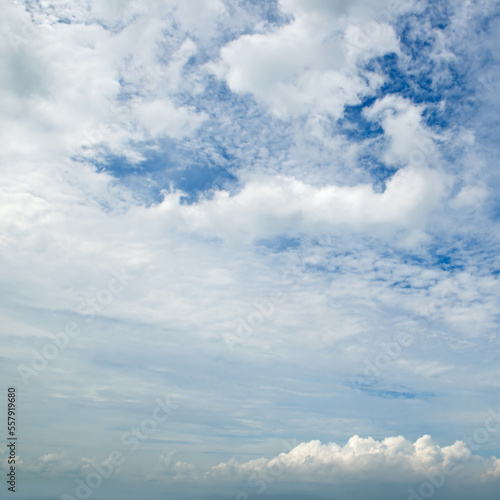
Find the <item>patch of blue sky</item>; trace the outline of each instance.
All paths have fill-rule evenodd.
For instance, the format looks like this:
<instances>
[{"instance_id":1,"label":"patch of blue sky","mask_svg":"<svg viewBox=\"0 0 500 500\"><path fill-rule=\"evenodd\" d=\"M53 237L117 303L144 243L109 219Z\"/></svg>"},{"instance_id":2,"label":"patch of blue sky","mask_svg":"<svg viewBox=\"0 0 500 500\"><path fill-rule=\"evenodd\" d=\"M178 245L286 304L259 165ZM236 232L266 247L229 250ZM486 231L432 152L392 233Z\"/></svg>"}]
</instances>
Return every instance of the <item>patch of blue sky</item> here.
<instances>
[{"instance_id":1,"label":"patch of blue sky","mask_svg":"<svg viewBox=\"0 0 500 500\"><path fill-rule=\"evenodd\" d=\"M379 72L386 77L385 82L377 93L379 97L389 94L397 94L405 97L409 96L412 88L408 80L408 76L401 67L399 57L394 52L380 57L375 58L368 62L365 67L367 70Z\"/></svg>"},{"instance_id":2,"label":"patch of blue sky","mask_svg":"<svg viewBox=\"0 0 500 500\"><path fill-rule=\"evenodd\" d=\"M372 390L367 392L371 394L386 399L415 399L419 396L417 393L404 391L401 392L397 391L386 391Z\"/></svg>"},{"instance_id":3,"label":"patch of blue sky","mask_svg":"<svg viewBox=\"0 0 500 500\"><path fill-rule=\"evenodd\" d=\"M242 5L246 11L257 13L260 18L266 19L268 23L273 24L281 25L287 23L289 19L284 12L280 10L279 6L277 1L269 1L263 2L260 0L242 0Z\"/></svg>"},{"instance_id":4,"label":"patch of blue sky","mask_svg":"<svg viewBox=\"0 0 500 500\"><path fill-rule=\"evenodd\" d=\"M476 29L476 33L490 34L490 35L494 33L496 29L496 24L500 18L500 12L498 9L499 5L498 0L491 2L491 9L484 13L476 10L476 16L477 22Z\"/></svg>"},{"instance_id":5,"label":"patch of blue sky","mask_svg":"<svg viewBox=\"0 0 500 500\"><path fill-rule=\"evenodd\" d=\"M372 183L372 187L375 192L382 193L385 191L386 183L394 174L397 170L397 168L389 166L382 162L377 158L367 152L360 156L358 160L363 166L365 170L370 176Z\"/></svg>"},{"instance_id":6,"label":"patch of blue sky","mask_svg":"<svg viewBox=\"0 0 500 500\"><path fill-rule=\"evenodd\" d=\"M370 396L374 396L385 399L422 399L426 400L431 398L435 396L435 394L426 392L419 393L406 390L385 390L360 386L358 390Z\"/></svg>"},{"instance_id":7,"label":"patch of blue sky","mask_svg":"<svg viewBox=\"0 0 500 500\"><path fill-rule=\"evenodd\" d=\"M448 254L439 253L439 249L433 248L432 245L429 249L430 255L434 257L434 267L438 267L441 269L448 271L462 270L464 265L456 264L452 255Z\"/></svg>"},{"instance_id":8,"label":"patch of blue sky","mask_svg":"<svg viewBox=\"0 0 500 500\"><path fill-rule=\"evenodd\" d=\"M434 268L439 269L446 271L464 270L464 263L456 263L451 255L437 253L439 249L431 244L427 249L426 262L424 263L420 260L420 267L430 269ZM413 263L418 265L418 261L416 261L410 257L410 259L406 258L405 261L413 261Z\"/></svg>"},{"instance_id":9,"label":"patch of blue sky","mask_svg":"<svg viewBox=\"0 0 500 500\"><path fill-rule=\"evenodd\" d=\"M326 265L306 263L304 267L306 272L314 273L324 278L329 275L340 274L340 269L338 266L334 267L330 267Z\"/></svg>"},{"instance_id":10,"label":"patch of blue sky","mask_svg":"<svg viewBox=\"0 0 500 500\"><path fill-rule=\"evenodd\" d=\"M120 89L116 97L117 101L125 103L131 100L131 99L140 97L143 93L142 89L138 89L135 85L130 84L121 77L119 80L120 85Z\"/></svg>"},{"instance_id":11,"label":"patch of blue sky","mask_svg":"<svg viewBox=\"0 0 500 500\"><path fill-rule=\"evenodd\" d=\"M256 247L263 247L267 251L274 253L281 253L290 250L298 248L302 245L302 241L300 238L285 236L287 235L281 235L275 238L265 239L261 239L256 242Z\"/></svg>"},{"instance_id":12,"label":"patch of blue sky","mask_svg":"<svg viewBox=\"0 0 500 500\"><path fill-rule=\"evenodd\" d=\"M171 141L164 141L160 150L145 152L146 160L138 164L131 164L124 157L109 156L96 164L97 170L106 172L112 175L121 183L132 190L147 203L153 203L162 201L162 191L173 189L182 191L187 195L181 200L185 203L191 203L197 200L200 193L216 189L221 189L235 181L235 177L223 167L215 164L206 158L186 155Z\"/></svg>"},{"instance_id":13,"label":"patch of blue sky","mask_svg":"<svg viewBox=\"0 0 500 500\"><path fill-rule=\"evenodd\" d=\"M462 69L458 70L455 65L450 65L449 69L453 77L453 84L442 90L442 97L446 104L443 109L429 109L426 114L429 125L443 129L447 127L462 127L466 121L469 126L473 117L481 113L482 98L480 93L483 92L480 82L477 81L477 76L471 77L470 75L475 72L469 64L465 63Z\"/></svg>"},{"instance_id":14,"label":"patch of blue sky","mask_svg":"<svg viewBox=\"0 0 500 500\"><path fill-rule=\"evenodd\" d=\"M463 45L461 40L449 48L458 58L449 58L439 59L431 56L433 48L427 39L428 29L440 30L445 37L450 17L449 3L444 4L429 4L425 19L420 16L413 16L407 24L397 32L401 41L402 51L410 56L409 71L403 76L407 80L406 85L412 85L408 96L415 102L437 102L442 99L446 99L447 107L441 114L431 107L425 116L429 125L436 125L442 127L454 122L457 118L469 113L474 105L477 91L477 68L487 68L492 63L492 52L481 43L481 39L489 28L496 16L486 15L479 15L472 26L468 26L468 34L472 36L467 45ZM424 29L416 30L415 25L424 20L431 26ZM470 47L481 47L480 51L475 49L474 54L470 54ZM420 32L420 38L414 34ZM452 32L455 27L451 26ZM392 92L397 89L391 88Z\"/></svg>"},{"instance_id":15,"label":"patch of blue sky","mask_svg":"<svg viewBox=\"0 0 500 500\"><path fill-rule=\"evenodd\" d=\"M416 103L427 103L438 102L442 97L442 90L434 88L432 77L433 67L429 65L427 58L421 58L420 48L411 48L410 52L416 51L413 57L413 65L417 68L411 68L411 71L404 67L400 58L395 54L387 54L381 57L375 58L365 65L366 70L377 71L386 77L385 82L377 93L376 97L381 98L387 95L399 95ZM417 63L421 59L423 64ZM411 47L409 44L405 47Z\"/></svg>"},{"instance_id":16,"label":"patch of blue sky","mask_svg":"<svg viewBox=\"0 0 500 500\"><path fill-rule=\"evenodd\" d=\"M342 118L338 120L339 132L351 141L361 142L369 138L377 137L383 134L383 129L379 123L366 119L363 113L364 109L371 106L375 102L376 98L374 97L370 97L363 100L362 104L351 106L346 106L344 110L344 114Z\"/></svg>"},{"instance_id":17,"label":"patch of blue sky","mask_svg":"<svg viewBox=\"0 0 500 500\"><path fill-rule=\"evenodd\" d=\"M175 141L166 138L157 145L157 150L142 151L148 159L138 165L128 165L123 158L108 157L97 167L111 173L119 180L130 187L138 189L144 194L148 193L153 203L161 200L161 190L172 186L183 191L188 195L184 201L190 203L196 200L199 193L216 188L226 187L237 179L235 175L239 169L247 169L249 165L263 165L266 160L281 157L290 149L293 139L290 133L290 124L269 117L265 109L257 104L250 96L233 94L225 84L210 76L203 94L194 97L178 96L182 105L194 106L196 110L204 112L208 117L193 137Z\"/></svg>"},{"instance_id":18,"label":"patch of blue sky","mask_svg":"<svg viewBox=\"0 0 500 500\"><path fill-rule=\"evenodd\" d=\"M439 100L443 87L453 83L453 79L448 77L448 69L452 68L456 74L463 72L463 61L459 62L453 58L438 58L434 53L435 48L429 40L430 30L443 33L444 25L439 23L429 26L425 17L412 15L409 19L395 26L400 42L401 50L405 57L401 60L396 54L388 54L376 60L391 78L388 86L382 88L382 92L388 91L408 93L405 95L416 102ZM406 71L402 71L400 65L401 61L407 65ZM450 48L454 53L459 47L454 46ZM394 86L393 81L398 83Z\"/></svg>"},{"instance_id":19,"label":"patch of blue sky","mask_svg":"<svg viewBox=\"0 0 500 500\"><path fill-rule=\"evenodd\" d=\"M445 29L449 23L453 13L453 4L448 0L440 2L430 2L426 4L426 10L420 15L428 21L431 27L441 29Z\"/></svg>"},{"instance_id":20,"label":"patch of blue sky","mask_svg":"<svg viewBox=\"0 0 500 500\"><path fill-rule=\"evenodd\" d=\"M396 281L387 285L392 288L403 289L409 289L424 288L422 287L417 287L413 285L406 281Z\"/></svg>"},{"instance_id":21,"label":"patch of blue sky","mask_svg":"<svg viewBox=\"0 0 500 500\"><path fill-rule=\"evenodd\" d=\"M435 267L452 272L464 270L472 265L479 265L484 268L495 269L498 251L498 244L495 238L485 229L485 233L477 234L457 235L444 239L437 236L427 247L426 261L427 265Z\"/></svg>"},{"instance_id":22,"label":"patch of blue sky","mask_svg":"<svg viewBox=\"0 0 500 500\"><path fill-rule=\"evenodd\" d=\"M229 172L223 168L218 166L210 166L193 164L181 170L176 170L172 172L161 181L161 185L166 185L167 182L172 185L175 189L179 189L184 192L187 196L183 197L181 202L190 204L199 199L199 195L208 191L225 189L227 185L236 182L236 178Z\"/></svg>"},{"instance_id":23,"label":"patch of blue sky","mask_svg":"<svg viewBox=\"0 0 500 500\"><path fill-rule=\"evenodd\" d=\"M426 400L435 397L436 393L426 392L420 392L411 390L407 387L394 385L390 387L382 388L378 379L374 377L358 375L350 378L345 384L345 385L369 396L374 396L386 399L422 399Z\"/></svg>"},{"instance_id":24,"label":"patch of blue sky","mask_svg":"<svg viewBox=\"0 0 500 500\"><path fill-rule=\"evenodd\" d=\"M463 260L459 262L454 259L455 254L451 248L445 250L442 246L433 243L426 246L426 252L422 255L407 254L402 252L400 256L402 262L411 265L424 269L431 269L435 268L447 271L462 270L465 264ZM462 257L458 250L456 254L457 259Z\"/></svg>"}]
</instances>

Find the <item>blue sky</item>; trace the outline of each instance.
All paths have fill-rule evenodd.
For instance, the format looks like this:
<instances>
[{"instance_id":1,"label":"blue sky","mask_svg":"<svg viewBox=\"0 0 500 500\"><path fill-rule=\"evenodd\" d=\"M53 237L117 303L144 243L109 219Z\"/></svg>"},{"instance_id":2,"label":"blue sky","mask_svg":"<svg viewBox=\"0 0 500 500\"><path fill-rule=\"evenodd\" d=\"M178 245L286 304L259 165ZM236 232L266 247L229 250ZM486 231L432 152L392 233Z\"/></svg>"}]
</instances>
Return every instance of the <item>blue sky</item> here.
<instances>
[{"instance_id":1,"label":"blue sky","mask_svg":"<svg viewBox=\"0 0 500 500\"><path fill-rule=\"evenodd\" d=\"M232 499L340 499L497 498L500 478L500 407L498 392L499 257L498 92L500 77L498 54L498 1L269 0L29 1L1 0L0 78L2 114L1 181L1 377L4 387L17 386L19 397L18 499ZM2 467L7 470L7 451L0 452Z\"/></svg>"}]
</instances>

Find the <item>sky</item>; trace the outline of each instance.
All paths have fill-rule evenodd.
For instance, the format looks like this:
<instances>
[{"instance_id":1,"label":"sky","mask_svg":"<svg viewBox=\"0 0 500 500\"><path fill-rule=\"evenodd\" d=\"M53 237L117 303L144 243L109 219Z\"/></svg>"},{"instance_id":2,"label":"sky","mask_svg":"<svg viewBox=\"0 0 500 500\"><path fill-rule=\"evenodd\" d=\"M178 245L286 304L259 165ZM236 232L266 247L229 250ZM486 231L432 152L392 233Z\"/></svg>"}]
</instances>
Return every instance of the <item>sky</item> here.
<instances>
[{"instance_id":1,"label":"sky","mask_svg":"<svg viewBox=\"0 0 500 500\"><path fill-rule=\"evenodd\" d=\"M0 277L1 468L4 479L10 470L7 431L7 388L16 389L16 498L20 500L137 500L344 500L497 499L500 482L499 316L500 130L500 12L497 0L147 0L0 0Z\"/></svg>"}]
</instances>

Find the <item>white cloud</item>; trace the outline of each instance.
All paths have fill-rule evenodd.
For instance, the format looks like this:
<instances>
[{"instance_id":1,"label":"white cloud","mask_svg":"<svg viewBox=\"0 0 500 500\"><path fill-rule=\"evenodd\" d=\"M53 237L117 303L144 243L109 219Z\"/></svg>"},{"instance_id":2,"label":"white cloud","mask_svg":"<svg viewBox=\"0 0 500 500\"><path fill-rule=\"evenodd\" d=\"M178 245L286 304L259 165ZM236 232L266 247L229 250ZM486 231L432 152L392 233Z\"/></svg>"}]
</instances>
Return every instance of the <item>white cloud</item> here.
<instances>
[{"instance_id":1,"label":"white cloud","mask_svg":"<svg viewBox=\"0 0 500 500\"><path fill-rule=\"evenodd\" d=\"M199 126L205 117L192 109L175 103L174 95L182 81L180 74L189 57L197 50L190 38L171 41L165 33L172 26L169 18L141 17L131 19L117 32L106 29L99 23L59 23L54 15L64 16L63 5L56 4L37 13L34 25L23 8L10 5L5 9L5 21L13 33L22 40L14 47L7 36L0 37L0 52L2 56L2 126L6 131L1 141L2 157L7 161L12 161L21 155L25 160L61 160L69 155L82 154L91 158L107 153L125 157L132 163L144 159L140 144L165 135L177 138L188 135ZM160 43L174 43L173 57L166 66L161 59ZM140 99L125 100L121 95L122 90L135 94L143 92L146 87L147 93ZM28 28L34 30L34 37L23 37Z\"/></svg>"},{"instance_id":2,"label":"white cloud","mask_svg":"<svg viewBox=\"0 0 500 500\"><path fill-rule=\"evenodd\" d=\"M65 452L56 452L54 453L48 453L41 456L34 460L29 460L21 461L22 469L29 473L35 473L40 475L57 476L70 472L74 472L78 470L78 466L72 463Z\"/></svg>"},{"instance_id":3,"label":"white cloud","mask_svg":"<svg viewBox=\"0 0 500 500\"><path fill-rule=\"evenodd\" d=\"M340 2L315 2L310 5L301 1L281 2L282 8L294 17L292 21L274 31L245 35L229 43L221 49L220 63L207 65L219 78L225 79L232 91L240 93L252 93L260 101L269 106L272 112L280 116L310 113L327 113L337 117L341 117L345 105L359 103L362 96L372 93L383 83L383 79L374 72L358 71L357 60L399 51L398 43L393 29L385 23L377 24L379 31L364 50L348 51L346 47L355 43L361 29L357 24L366 19L363 8L355 9L356 14L349 18L338 17L339 12L346 13Z\"/></svg>"},{"instance_id":4,"label":"white cloud","mask_svg":"<svg viewBox=\"0 0 500 500\"><path fill-rule=\"evenodd\" d=\"M334 1L326 0L278 0L283 9L291 14L310 15L317 16L322 18L326 17L329 21L344 16L351 16L360 18L364 20L376 19L388 14L395 16L413 8L415 3L413 0L407 2L399 0L392 1L382 0L338 0Z\"/></svg>"},{"instance_id":5,"label":"white cloud","mask_svg":"<svg viewBox=\"0 0 500 500\"><path fill-rule=\"evenodd\" d=\"M397 360L397 364L404 369L412 372L424 377L437 377L454 369L454 366L448 365L434 361L418 360L414 360L400 359L402 360Z\"/></svg>"},{"instance_id":6,"label":"white cloud","mask_svg":"<svg viewBox=\"0 0 500 500\"><path fill-rule=\"evenodd\" d=\"M193 132L205 119L206 115L197 113L194 108L183 107L177 108L170 102L163 100L157 100L155 101L135 102L132 109L138 123L144 128L146 132L154 138L165 136L173 138L181 138Z\"/></svg>"},{"instance_id":7,"label":"white cloud","mask_svg":"<svg viewBox=\"0 0 500 500\"><path fill-rule=\"evenodd\" d=\"M203 200L194 205L177 208L192 226L201 230L229 236L233 233L253 238L266 237L287 233L295 234L328 232L339 225L352 230L370 231L371 226L389 227L415 229L421 228L426 214L438 203L443 191L443 181L437 173L428 169L415 169L409 167L400 171L388 182L384 193L375 193L370 185L315 187L293 179L277 177L248 180L240 192L232 196L226 191L216 191L211 199ZM170 211L176 207L175 195L168 195L161 206Z\"/></svg>"},{"instance_id":8,"label":"white cloud","mask_svg":"<svg viewBox=\"0 0 500 500\"><path fill-rule=\"evenodd\" d=\"M319 441L302 442L292 450L270 459L261 458L242 463L233 460L214 466L206 476L219 478L256 477L273 470L275 476L279 476L284 480L318 481L339 484L356 480L370 480L380 482L410 482L438 471L454 471L446 475L460 478L459 481L481 481L485 479L498 479L500 475L500 460L495 457L485 458L473 454L463 441L458 441L451 445L442 447L435 443L428 434L412 443L401 436L387 438L381 441L353 436L344 447L334 443L323 444Z\"/></svg>"},{"instance_id":9,"label":"white cloud","mask_svg":"<svg viewBox=\"0 0 500 500\"><path fill-rule=\"evenodd\" d=\"M464 186L455 197L451 200L450 205L453 208L458 209L471 207L476 208L480 207L485 201L489 194L489 191L487 187L483 185L479 185L474 185Z\"/></svg>"},{"instance_id":10,"label":"white cloud","mask_svg":"<svg viewBox=\"0 0 500 500\"><path fill-rule=\"evenodd\" d=\"M425 108L414 104L409 100L399 96L389 95L378 100L369 108L363 110L364 115L371 120L378 120L382 126L389 143L383 154L383 161L390 165L405 165L409 164L426 165L437 160L437 150L432 132L425 127L422 122L422 114Z\"/></svg>"}]
</instances>

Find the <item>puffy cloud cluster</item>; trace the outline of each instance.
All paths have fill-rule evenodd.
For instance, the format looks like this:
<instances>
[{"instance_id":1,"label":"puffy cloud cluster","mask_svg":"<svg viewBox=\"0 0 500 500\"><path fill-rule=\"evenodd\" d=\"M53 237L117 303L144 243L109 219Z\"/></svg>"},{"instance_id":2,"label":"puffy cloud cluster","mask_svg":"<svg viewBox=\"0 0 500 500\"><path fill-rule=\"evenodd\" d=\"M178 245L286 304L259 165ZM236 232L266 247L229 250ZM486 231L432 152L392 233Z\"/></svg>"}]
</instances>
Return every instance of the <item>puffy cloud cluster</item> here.
<instances>
[{"instance_id":1,"label":"puffy cloud cluster","mask_svg":"<svg viewBox=\"0 0 500 500\"><path fill-rule=\"evenodd\" d=\"M360 69L358 63L389 53L399 53L399 42L391 24L404 9L401 2L391 2L389 11L385 1L328 2L324 1L281 0L279 4L285 13L291 17L291 22L273 31L243 35L222 48L220 62L208 65L218 77L225 80L232 91L240 93L251 93L260 101L268 105L274 113L281 116L323 112L339 118L345 106L359 103L361 97L371 94L383 84L383 78L375 72Z\"/></svg>"},{"instance_id":2,"label":"puffy cloud cluster","mask_svg":"<svg viewBox=\"0 0 500 500\"><path fill-rule=\"evenodd\" d=\"M472 454L468 446L462 441L457 441L453 445L441 447L427 434L412 443L401 436L387 438L381 441L353 436L343 447L335 443L324 444L316 440L300 444L287 453L283 453L271 459L261 458L242 463L232 460L213 467L207 477L246 478L250 476L256 479L269 473L288 479L293 478L308 481L318 481L340 483L356 480L363 480L399 482L410 482L441 470L449 476L459 476L461 480L472 481L500 478L500 459L495 457L485 458Z\"/></svg>"},{"instance_id":3,"label":"puffy cloud cluster","mask_svg":"<svg viewBox=\"0 0 500 500\"><path fill-rule=\"evenodd\" d=\"M399 171L390 179L383 193L376 193L370 185L344 186L327 185L322 187L312 186L292 178L261 178L249 180L237 194L232 195L226 191L218 191L209 199L200 200L196 205L176 207L193 227L223 236L234 234L254 238L275 236L284 233L320 233L334 230L338 226L367 231L371 228L380 232L384 227L418 229L431 209L440 201L445 184L443 179L436 171L409 167ZM163 204L165 209L173 210L174 195L168 195Z\"/></svg>"}]
</instances>

